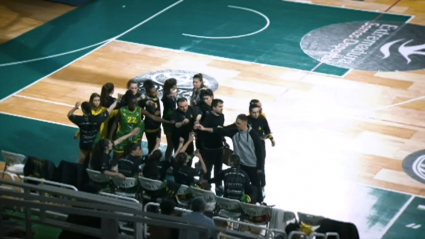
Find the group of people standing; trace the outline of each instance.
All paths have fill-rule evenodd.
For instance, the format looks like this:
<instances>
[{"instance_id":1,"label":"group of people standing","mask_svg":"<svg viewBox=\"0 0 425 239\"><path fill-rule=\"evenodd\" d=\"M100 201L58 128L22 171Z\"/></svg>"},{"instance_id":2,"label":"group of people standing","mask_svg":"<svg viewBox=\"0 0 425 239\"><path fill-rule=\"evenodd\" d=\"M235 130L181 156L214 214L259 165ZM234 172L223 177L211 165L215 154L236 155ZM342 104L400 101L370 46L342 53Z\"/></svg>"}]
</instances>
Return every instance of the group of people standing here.
<instances>
[{"instance_id":1,"label":"group of people standing","mask_svg":"<svg viewBox=\"0 0 425 239\"><path fill-rule=\"evenodd\" d=\"M242 114L238 115L234 124L224 126L225 119L223 113L224 102L220 99L215 98L212 90L208 89L204 83L202 74L195 74L193 78L193 91L190 99L179 97L177 80L173 78L166 80L163 87L163 94L160 100L155 84L150 80L143 81L144 94L140 91L137 81L131 80L127 83L128 91L117 99L112 96L114 92L114 85L110 83L105 84L102 88L101 94L93 93L89 102L77 103L74 108L69 111L68 118L80 128L75 137L80 139L80 155L78 161L111 176L124 177L136 173L140 164L144 163L143 175L149 174L149 170L158 171L155 175L161 175L159 179L164 178L166 168L173 167L173 175L177 183L187 183L193 182L193 176L200 175L203 182L214 183L219 186L224 182L224 196L235 199L248 198L255 201L262 202L265 183L265 140L270 139L273 146L275 145L268 122L262 110L261 102L254 99L249 104L249 114ZM161 124L167 139L167 148L165 152L165 160L161 161L163 157L162 152L158 150L161 136ZM229 160L224 158L223 149L227 147L226 137L232 138L233 146L233 154ZM141 140L145 132L149 151L145 156L141 148ZM195 154L200 160L201 169L197 170L192 167L192 158ZM81 107L83 116L74 115L75 111ZM223 171L222 167L224 162L232 167ZM163 109L161 118L161 100ZM113 159L109 153L113 150ZM211 177L214 169L214 178Z\"/></svg>"}]
</instances>

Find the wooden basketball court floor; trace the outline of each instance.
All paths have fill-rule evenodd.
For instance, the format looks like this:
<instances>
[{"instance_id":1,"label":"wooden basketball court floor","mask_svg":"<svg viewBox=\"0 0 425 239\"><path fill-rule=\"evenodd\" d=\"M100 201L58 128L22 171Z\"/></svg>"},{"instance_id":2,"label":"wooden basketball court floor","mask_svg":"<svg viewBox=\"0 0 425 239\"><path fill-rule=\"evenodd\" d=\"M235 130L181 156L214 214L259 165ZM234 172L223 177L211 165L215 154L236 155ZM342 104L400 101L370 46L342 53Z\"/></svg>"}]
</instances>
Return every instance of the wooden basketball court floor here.
<instances>
[{"instance_id":1,"label":"wooden basketball court floor","mask_svg":"<svg viewBox=\"0 0 425 239\"><path fill-rule=\"evenodd\" d=\"M348 1L326 0L295 2L272 0L248 1L233 0L225 1L164 0L158 1L96 1L76 9L64 5L42 1L18 0L0 0L0 75L2 85L0 91L1 149L55 160L76 160L78 151L78 142L72 139L76 129L68 120L66 114L76 101L87 100L92 92L100 92L101 85L112 81L117 88L115 93L124 93L126 81L140 75L158 71L202 72L219 85L214 96L224 100L226 123L233 123L237 114L247 112L249 100L256 98L261 100L276 141L276 148L267 143L266 172L267 176L266 201L283 209L304 212L355 223L362 238L421 238L425 233L425 197L425 185L408 176L402 169L402 161L409 154L425 148L425 99L425 70L385 72L350 70L324 65L302 53L298 45L306 30L342 22L382 20L425 25L425 1L389 0ZM284 47L277 51L264 50L280 44ZM208 39L189 35L214 36ZM224 39L213 39L219 35Z\"/></svg>"}]
</instances>

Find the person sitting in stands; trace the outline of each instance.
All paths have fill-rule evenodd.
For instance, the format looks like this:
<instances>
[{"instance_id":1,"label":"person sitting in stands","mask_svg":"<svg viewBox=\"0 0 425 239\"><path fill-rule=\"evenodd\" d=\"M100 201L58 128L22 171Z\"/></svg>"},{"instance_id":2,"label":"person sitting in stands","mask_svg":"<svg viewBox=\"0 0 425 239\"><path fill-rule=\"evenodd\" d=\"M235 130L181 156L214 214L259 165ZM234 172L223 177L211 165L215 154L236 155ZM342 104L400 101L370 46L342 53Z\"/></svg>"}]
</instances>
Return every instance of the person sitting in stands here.
<instances>
[{"instance_id":1,"label":"person sitting in stands","mask_svg":"<svg viewBox=\"0 0 425 239\"><path fill-rule=\"evenodd\" d=\"M214 221L210 218L204 215L206 204L205 200L201 197L196 197L198 198L193 199L191 206L192 212L182 216L182 219L184 219L198 226L204 227L208 229L209 229L209 238L217 238L216 225L215 227ZM179 237L179 239L199 239L200 237L200 232L198 231L190 230L180 230Z\"/></svg>"},{"instance_id":2,"label":"person sitting in stands","mask_svg":"<svg viewBox=\"0 0 425 239\"><path fill-rule=\"evenodd\" d=\"M150 230L150 239L178 239L179 237L179 230L175 228L170 228L158 226L152 226ZM161 214L163 215L174 216L175 210L174 211L175 205L176 205L174 201L169 199L166 199L161 202L160 206Z\"/></svg>"}]
</instances>

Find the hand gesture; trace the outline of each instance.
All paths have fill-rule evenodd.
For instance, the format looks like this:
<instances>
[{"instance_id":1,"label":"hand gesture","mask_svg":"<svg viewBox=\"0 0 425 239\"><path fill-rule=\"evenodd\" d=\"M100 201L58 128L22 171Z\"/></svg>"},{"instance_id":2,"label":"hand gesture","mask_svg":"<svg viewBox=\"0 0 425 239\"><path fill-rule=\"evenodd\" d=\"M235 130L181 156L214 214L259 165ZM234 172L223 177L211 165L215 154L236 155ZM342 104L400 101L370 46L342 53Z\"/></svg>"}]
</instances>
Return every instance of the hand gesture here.
<instances>
[{"instance_id":1,"label":"hand gesture","mask_svg":"<svg viewBox=\"0 0 425 239\"><path fill-rule=\"evenodd\" d=\"M138 135L140 131L140 128L136 127L138 128L133 129L133 131L131 133L132 136Z\"/></svg>"},{"instance_id":2,"label":"hand gesture","mask_svg":"<svg viewBox=\"0 0 425 239\"><path fill-rule=\"evenodd\" d=\"M272 138L271 143L272 143L272 147L276 146L275 145L275 142Z\"/></svg>"},{"instance_id":3,"label":"hand gesture","mask_svg":"<svg viewBox=\"0 0 425 239\"><path fill-rule=\"evenodd\" d=\"M189 119L185 118L183 121L184 124L188 124L190 122Z\"/></svg>"},{"instance_id":4,"label":"hand gesture","mask_svg":"<svg viewBox=\"0 0 425 239\"><path fill-rule=\"evenodd\" d=\"M123 174L119 173L118 174L117 176L119 176L117 177L123 180L127 179L126 178Z\"/></svg>"},{"instance_id":5,"label":"hand gesture","mask_svg":"<svg viewBox=\"0 0 425 239\"><path fill-rule=\"evenodd\" d=\"M184 138L180 137L179 139L179 143L182 144L184 143Z\"/></svg>"},{"instance_id":6,"label":"hand gesture","mask_svg":"<svg viewBox=\"0 0 425 239\"><path fill-rule=\"evenodd\" d=\"M81 104L80 100L79 102L76 102L75 107L77 109L79 109L81 105Z\"/></svg>"},{"instance_id":7,"label":"hand gesture","mask_svg":"<svg viewBox=\"0 0 425 239\"><path fill-rule=\"evenodd\" d=\"M197 129L198 129L202 131L206 128L202 125L200 123L197 127Z\"/></svg>"},{"instance_id":8,"label":"hand gesture","mask_svg":"<svg viewBox=\"0 0 425 239\"><path fill-rule=\"evenodd\" d=\"M200 150L196 150L194 153L194 157L195 156L199 158L201 158L202 157L199 151Z\"/></svg>"},{"instance_id":9,"label":"hand gesture","mask_svg":"<svg viewBox=\"0 0 425 239\"><path fill-rule=\"evenodd\" d=\"M192 141L195 140L195 133L190 133L188 141Z\"/></svg>"}]
</instances>

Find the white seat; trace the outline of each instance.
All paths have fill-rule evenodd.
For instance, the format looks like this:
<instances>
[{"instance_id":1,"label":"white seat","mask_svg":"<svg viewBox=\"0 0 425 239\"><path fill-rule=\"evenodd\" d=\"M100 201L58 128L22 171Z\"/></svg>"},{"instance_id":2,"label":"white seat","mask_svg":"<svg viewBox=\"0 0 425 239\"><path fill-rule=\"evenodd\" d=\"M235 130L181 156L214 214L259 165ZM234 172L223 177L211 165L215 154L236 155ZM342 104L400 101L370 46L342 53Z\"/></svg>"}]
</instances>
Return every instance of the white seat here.
<instances>
[{"instance_id":1,"label":"white seat","mask_svg":"<svg viewBox=\"0 0 425 239\"><path fill-rule=\"evenodd\" d=\"M110 177L103 174L101 172L89 169L86 169L87 172L89 177L92 181L96 183L100 183L100 184L109 182L111 179Z\"/></svg>"},{"instance_id":2,"label":"white seat","mask_svg":"<svg viewBox=\"0 0 425 239\"><path fill-rule=\"evenodd\" d=\"M130 178L121 179L116 177L111 178L113 182L117 187L119 189L114 192L118 195L121 195L127 197L131 197L135 198L136 197L136 193L137 181L135 178L128 177ZM135 189L134 192L127 192L124 190L128 190L130 189Z\"/></svg>"},{"instance_id":3,"label":"white seat","mask_svg":"<svg viewBox=\"0 0 425 239\"><path fill-rule=\"evenodd\" d=\"M241 215L242 210L240 201L232 199L221 197L216 196L216 205L221 209L218 213L219 216L223 217L227 217L233 219L238 219Z\"/></svg>"},{"instance_id":4,"label":"white seat","mask_svg":"<svg viewBox=\"0 0 425 239\"><path fill-rule=\"evenodd\" d=\"M307 214L299 212L297 212L297 213L299 220L299 221L312 226L319 226L324 219L324 217L320 216L310 215L312 214Z\"/></svg>"},{"instance_id":5,"label":"white seat","mask_svg":"<svg viewBox=\"0 0 425 239\"><path fill-rule=\"evenodd\" d=\"M19 175L23 175L25 173L23 172L24 166L24 162L26 158L24 155L20 154L18 154L2 150L2 155L5 161L5 166L3 171L6 172L8 172ZM4 173L3 172L2 178L4 177Z\"/></svg>"},{"instance_id":6,"label":"white seat","mask_svg":"<svg viewBox=\"0 0 425 239\"><path fill-rule=\"evenodd\" d=\"M143 190L154 192L162 190L164 187L165 189L165 185L162 181L156 180L151 179L140 176L138 178L140 185ZM151 200L153 199L149 193L143 193L142 197L146 200ZM160 198L155 198L156 201L160 200Z\"/></svg>"},{"instance_id":7,"label":"white seat","mask_svg":"<svg viewBox=\"0 0 425 239\"><path fill-rule=\"evenodd\" d=\"M269 214L271 214L272 210L272 208L265 206L252 204L242 203L240 204L243 212L248 215L254 217L260 217Z\"/></svg>"},{"instance_id":8,"label":"white seat","mask_svg":"<svg viewBox=\"0 0 425 239\"><path fill-rule=\"evenodd\" d=\"M156 180L151 179L140 176L138 179L140 184L143 189L151 191L156 191L161 189L165 187L164 183L162 181Z\"/></svg>"},{"instance_id":9,"label":"white seat","mask_svg":"<svg viewBox=\"0 0 425 239\"><path fill-rule=\"evenodd\" d=\"M178 190L176 194L176 199L179 206L186 208L189 206L189 200L181 200L181 197L187 197L191 192L189 186L185 185L181 185Z\"/></svg>"},{"instance_id":10,"label":"white seat","mask_svg":"<svg viewBox=\"0 0 425 239\"><path fill-rule=\"evenodd\" d=\"M100 186L101 186L101 191L104 192L110 192L111 190L111 185L108 183L112 180L111 179L110 177L103 174L101 172L90 169L86 169L86 170L91 181Z\"/></svg>"},{"instance_id":11,"label":"white seat","mask_svg":"<svg viewBox=\"0 0 425 239\"><path fill-rule=\"evenodd\" d=\"M191 186L190 189L192 193L193 197L203 197L206 203L206 206L205 211L208 212L213 212L215 208L216 204L216 198L215 194L211 191L208 191L194 187Z\"/></svg>"}]
</instances>

